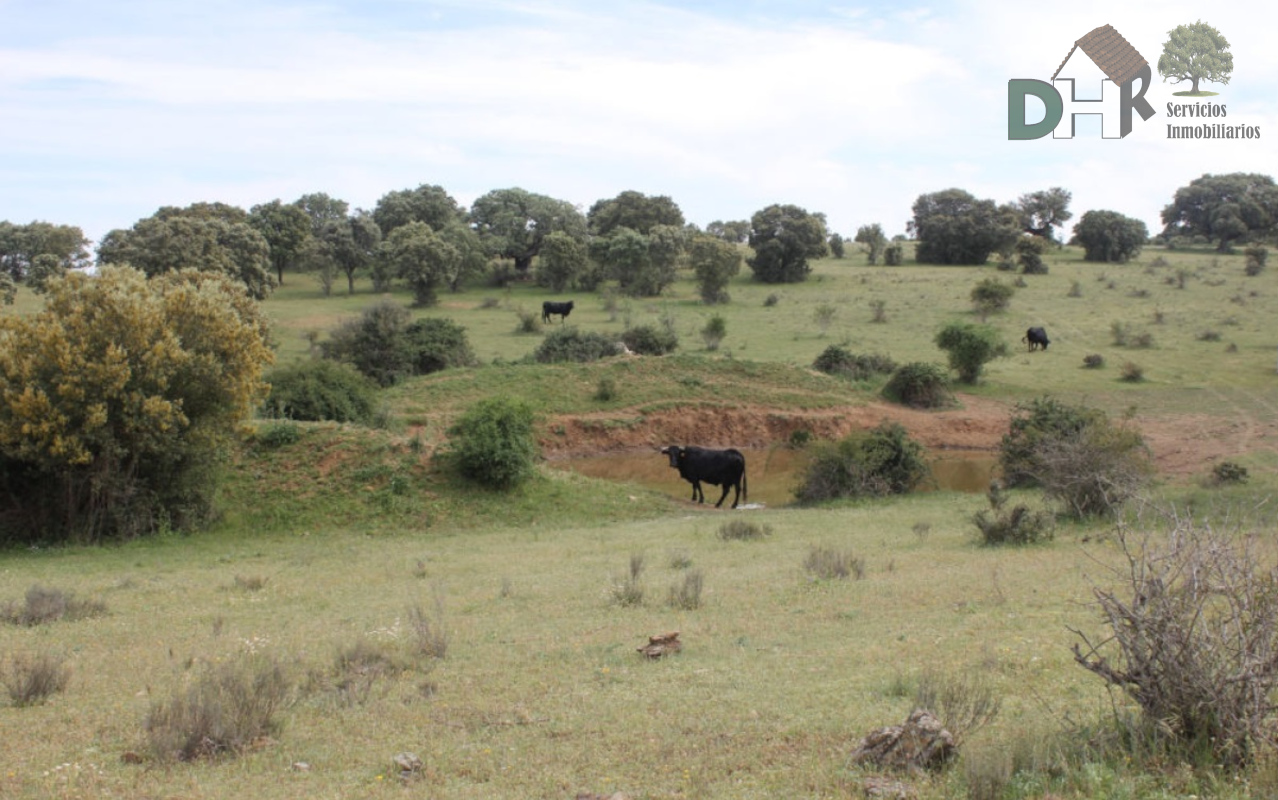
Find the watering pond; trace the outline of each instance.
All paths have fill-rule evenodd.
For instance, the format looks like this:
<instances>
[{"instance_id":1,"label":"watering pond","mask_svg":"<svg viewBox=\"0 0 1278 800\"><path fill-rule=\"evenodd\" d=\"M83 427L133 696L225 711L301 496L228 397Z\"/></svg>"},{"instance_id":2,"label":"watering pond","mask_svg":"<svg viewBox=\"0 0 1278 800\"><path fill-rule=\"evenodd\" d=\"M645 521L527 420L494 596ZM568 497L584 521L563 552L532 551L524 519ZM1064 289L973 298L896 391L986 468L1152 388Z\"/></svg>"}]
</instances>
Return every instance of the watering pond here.
<instances>
[{"instance_id":1,"label":"watering pond","mask_svg":"<svg viewBox=\"0 0 1278 800\"><path fill-rule=\"evenodd\" d=\"M666 456L654 450L560 459L549 462L549 466L604 480L632 483L676 497L691 499L691 484L679 477L677 470L670 467ZM742 449L747 465L748 503L773 507L782 506L793 502L793 490L800 480L807 460L807 451L781 446L766 449ZM934 478L921 489L984 493L997 470L997 456L991 452L975 450L942 450L930 452L928 459ZM721 487L703 485L707 503L712 504L720 498ZM731 490L724 505L732 503Z\"/></svg>"}]
</instances>

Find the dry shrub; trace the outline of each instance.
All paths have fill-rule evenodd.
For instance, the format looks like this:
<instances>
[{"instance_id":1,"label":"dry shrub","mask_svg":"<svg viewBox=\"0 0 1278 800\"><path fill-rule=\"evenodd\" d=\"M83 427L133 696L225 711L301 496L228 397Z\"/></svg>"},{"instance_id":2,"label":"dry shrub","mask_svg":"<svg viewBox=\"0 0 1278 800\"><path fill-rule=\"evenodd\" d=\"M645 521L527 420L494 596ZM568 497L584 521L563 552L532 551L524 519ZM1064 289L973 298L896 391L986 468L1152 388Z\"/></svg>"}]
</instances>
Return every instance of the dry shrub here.
<instances>
[{"instance_id":1,"label":"dry shrub","mask_svg":"<svg viewBox=\"0 0 1278 800\"><path fill-rule=\"evenodd\" d=\"M1089 354L1084 357L1083 362L1085 368L1092 369L1102 368L1105 362L1103 356L1099 354Z\"/></svg>"},{"instance_id":2,"label":"dry shrub","mask_svg":"<svg viewBox=\"0 0 1278 800\"><path fill-rule=\"evenodd\" d=\"M641 605L643 601L645 592L641 580L645 559L642 553L635 553L630 556L628 576L619 581L614 581L610 589L610 598L614 604L627 607Z\"/></svg>"},{"instance_id":3,"label":"dry shrub","mask_svg":"<svg viewBox=\"0 0 1278 800\"><path fill-rule=\"evenodd\" d=\"M721 525L717 533L718 538L724 541L747 541L760 540L773 533L770 525L740 520L733 520Z\"/></svg>"},{"instance_id":4,"label":"dry shrub","mask_svg":"<svg viewBox=\"0 0 1278 800\"><path fill-rule=\"evenodd\" d=\"M1120 377L1122 381L1136 383L1144 380L1144 374L1143 367L1131 361L1124 363L1120 371Z\"/></svg>"},{"instance_id":5,"label":"dry shrub","mask_svg":"<svg viewBox=\"0 0 1278 800\"><path fill-rule=\"evenodd\" d=\"M368 702L374 687L382 678L398 675L405 670L405 665L397 655L393 646L389 642L376 641L362 636L339 648L334 660L331 687L336 693L338 701L343 706L363 705Z\"/></svg>"},{"instance_id":6,"label":"dry shrub","mask_svg":"<svg viewBox=\"0 0 1278 800\"><path fill-rule=\"evenodd\" d=\"M514 308L518 321L514 330L516 334L539 334L542 330L542 323L540 314L535 311L531 311L521 306Z\"/></svg>"},{"instance_id":7,"label":"dry shrub","mask_svg":"<svg viewBox=\"0 0 1278 800\"><path fill-rule=\"evenodd\" d=\"M259 591L264 588L269 579L263 576L246 576L236 575L234 579L234 584L235 588L242 591L251 592Z\"/></svg>"},{"instance_id":8,"label":"dry shrub","mask_svg":"<svg viewBox=\"0 0 1278 800\"><path fill-rule=\"evenodd\" d=\"M444 620L444 604L442 590L437 585L434 592L432 609L429 613L419 604L415 604L408 609L409 628L411 636L411 648L416 656L429 659L442 659L446 657L449 641L449 637ZM503 592L509 594L508 581L503 584Z\"/></svg>"},{"instance_id":9,"label":"dry shrub","mask_svg":"<svg viewBox=\"0 0 1278 800\"><path fill-rule=\"evenodd\" d=\"M701 606L701 596L704 583L704 576L701 570L691 570L685 573L682 581L671 585L668 597L668 604L673 608L685 610L695 610Z\"/></svg>"},{"instance_id":10,"label":"dry shrub","mask_svg":"<svg viewBox=\"0 0 1278 800\"><path fill-rule=\"evenodd\" d=\"M865 576L865 564L863 559L856 557L851 551L842 551L822 546L811 546L803 564L803 569L820 580L845 579L851 576L858 580Z\"/></svg>"},{"instance_id":11,"label":"dry shrub","mask_svg":"<svg viewBox=\"0 0 1278 800\"><path fill-rule=\"evenodd\" d=\"M14 706L25 707L43 703L48 697L65 689L70 677L70 670L63 657L46 652L35 655L15 654L10 655L0 671L0 678Z\"/></svg>"},{"instance_id":12,"label":"dry shrub","mask_svg":"<svg viewBox=\"0 0 1278 800\"><path fill-rule=\"evenodd\" d=\"M177 688L169 699L153 702L144 723L149 747L155 758L187 760L242 752L256 740L275 733L281 725L277 715L285 708L291 692L291 683L277 661L259 654L249 654L217 664L210 664L188 685Z\"/></svg>"},{"instance_id":13,"label":"dry shrub","mask_svg":"<svg viewBox=\"0 0 1278 800\"><path fill-rule=\"evenodd\" d=\"M1001 701L988 681L976 675L943 673L929 668L920 675L914 694L914 706L932 711L953 736L957 747L961 747L966 739L996 718L1001 708Z\"/></svg>"},{"instance_id":14,"label":"dry shrub","mask_svg":"<svg viewBox=\"0 0 1278 800\"><path fill-rule=\"evenodd\" d=\"M1076 662L1128 696L1140 708L1143 725L1179 756L1209 755L1212 763L1239 766L1276 744L1270 697L1278 686L1278 569L1257 551L1254 539L1216 530L1192 519L1170 514L1167 534L1119 528L1116 539L1125 564L1113 570L1113 587L1092 588L1105 628L1097 642L1079 630L1072 631L1082 640L1073 647Z\"/></svg>"},{"instance_id":15,"label":"dry shrub","mask_svg":"<svg viewBox=\"0 0 1278 800\"><path fill-rule=\"evenodd\" d=\"M73 621L103 615L106 611L106 605L100 601L76 599L72 593L53 588L34 585L27 590L23 603L7 602L0 609L0 620L11 624L29 627L61 620Z\"/></svg>"}]
</instances>

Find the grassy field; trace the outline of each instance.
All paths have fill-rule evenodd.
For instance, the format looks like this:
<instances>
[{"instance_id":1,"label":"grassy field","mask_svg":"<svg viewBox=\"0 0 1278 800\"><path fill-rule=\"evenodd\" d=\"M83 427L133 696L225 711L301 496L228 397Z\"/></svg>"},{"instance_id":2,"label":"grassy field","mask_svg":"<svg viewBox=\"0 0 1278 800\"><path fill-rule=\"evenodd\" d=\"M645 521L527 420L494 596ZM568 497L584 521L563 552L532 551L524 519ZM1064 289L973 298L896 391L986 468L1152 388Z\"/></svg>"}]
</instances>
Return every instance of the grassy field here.
<instances>
[{"instance_id":1,"label":"grassy field","mask_svg":"<svg viewBox=\"0 0 1278 800\"><path fill-rule=\"evenodd\" d=\"M0 669L38 653L65 659L70 682L45 703L19 708L0 696L0 797L327 798L423 796L445 798L571 798L586 792L644 798L860 798L865 774L847 756L869 729L903 721L921 680L977 681L1003 701L998 719L969 738L959 765L936 776L906 776L923 798L1232 798L1276 796L1278 772L1267 758L1240 775L1125 759L1121 750L1087 747L1088 734L1105 728L1113 707L1099 680L1072 663L1072 630L1099 631L1089 589L1113 582L1117 555L1110 525L1062 525L1050 543L1020 549L979 547L971 516L986 504L982 496L940 492L881 502L729 513L693 507L674 496L548 469L510 495L478 490L432 468L427 455L458 411L482 396L530 398L544 415L639 415L686 405L827 409L866 403L873 390L805 370L827 344L889 354L899 362L943 358L930 340L944 320L971 317L969 291L994 268L869 267L860 258L820 261L808 283L777 287L736 280L728 307L706 309L685 276L664 299L619 300L615 317L600 298L579 293L569 324L610 332L672 316L683 346L676 357L553 368L519 363L540 339L515 332L516 308L534 309L551 294L533 287L466 290L419 314L449 316L464 326L484 366L417 379L384 391L388 427L304 425L298 442L273 449L250 439L225 479L222 520L211 531L98 547L0 552L0 609L17 607L36 584L102 603L101 615L26 627L0 623ZM995 362L973 396L1017 400L1048 393L1146 417L1181 413L1243 420L1263 431L1278 419L1271 324L1278 307L1271 274L1245 278L1241 256L1150 251L1132 265L1093 265L1069 249L1049 256L1050 275L1026 277L1007 313L990 318L1012 344L1012 356ZM148 711L209 671L250 657L279 665L290 686L275 730L239 755L172 763L151 758L145 727ZM1248 485L1221 491L1181 480L1161 483L1149 500L1272 542L1276 459L1270 449L1237 454L1254 474ZM282 362L305 356L309 340L378 298L370 293L324 298L302 274L268 300ZM817 579L802 566L816 545L859 558L861 577ZM685 644L678 656L649 662L635 652L650 635L675 629ZM729 333L720 352L705 352L697 332L711 313L723 313ZM768 532L756 541L724 541L718 534L728 520L745 520ZM1025 353L1018 341L1029 325L1046 326L1053 343L1046 353ZM1117 347L1110 331L1116 321L1153 339L1148 348ZM448 639L443 657L422 655L422 618ZM670 604L694 574L704 582L696 608ZM1161 531L1167 522L1150 506L1128 520L1136 529ZM401 779L391 759L404 751L421 757L421 770ZM590 397L602 376L615 378L619 397L604 404ZM1141 384L1118 380L1126 360L1145 368ZM822 304L837 308L824 335L813 320ZM871 323L872 300L883 300L887 322ZM1105 356L1104 370L1081 368L1091 352ZM1015 500L1039 507L1037 493L1017 493ZM24 294L16 311L27 314L37 300ZM351 667L352 651L378 655ZM637 588L624 582L641 559Z\"/></svg>"}]
</instances>

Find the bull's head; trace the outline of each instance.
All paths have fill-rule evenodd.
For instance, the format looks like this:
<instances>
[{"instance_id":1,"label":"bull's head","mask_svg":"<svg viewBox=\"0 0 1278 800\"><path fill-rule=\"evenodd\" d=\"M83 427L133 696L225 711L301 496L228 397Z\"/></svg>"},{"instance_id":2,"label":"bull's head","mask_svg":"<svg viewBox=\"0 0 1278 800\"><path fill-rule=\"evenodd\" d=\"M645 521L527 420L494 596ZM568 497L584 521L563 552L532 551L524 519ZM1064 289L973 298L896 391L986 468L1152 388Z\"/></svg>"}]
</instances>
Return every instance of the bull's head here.
<instances>
[{"instance_id":1,"label":"bull's head","mask_svg":"<svg viewBox=\"0 0 1278 800\"><path fill-rule=\"evenodd\" d=\"M668 456L671 467L677 468L679 465L679 460L685 457L684 451L682 447L673 445L661 448L660 452Z\"/></svg>"}]
</instances>

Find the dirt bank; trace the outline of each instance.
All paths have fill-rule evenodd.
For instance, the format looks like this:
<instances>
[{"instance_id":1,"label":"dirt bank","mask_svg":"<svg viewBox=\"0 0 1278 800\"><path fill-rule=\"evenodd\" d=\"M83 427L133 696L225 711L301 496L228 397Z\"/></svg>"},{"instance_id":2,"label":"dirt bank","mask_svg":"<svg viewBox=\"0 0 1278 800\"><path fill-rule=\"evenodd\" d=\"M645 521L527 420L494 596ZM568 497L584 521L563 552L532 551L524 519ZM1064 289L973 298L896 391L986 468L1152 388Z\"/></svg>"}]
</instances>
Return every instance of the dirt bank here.
<instances>
[{"instance_id":1,"label":"dirt bank","mask_svg":"<svg viewBox=\"0 0 1278 800\"><path fill-rule=\"evenodd\" d=\"M971 396L961 396L961 408L943 411L919 411L885 403L810 411L743 406L723 407L693 407L644 413L622 409L598 414L555 417L548 421L541 443L544 455L552 459L625 451L655 449L670 444L695 444L714 447L761 447L788 440L793 432L804 429L821 438L836 438L854 430L870 428L886 420L902 423L913 437L931 449L995 450L1007 429L1012 404ZM1181 415L1136 420L1152 451L1161 474L1181 477L1204 474L1221 458L1236 458L1251 450L1276 450L1278 423L1200 415Z\"/></svg>"}]
</instances>

